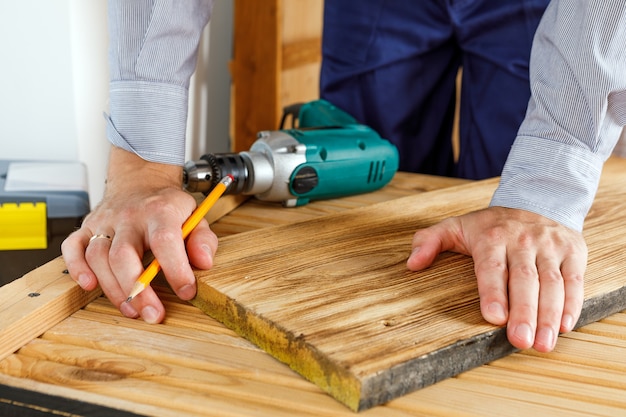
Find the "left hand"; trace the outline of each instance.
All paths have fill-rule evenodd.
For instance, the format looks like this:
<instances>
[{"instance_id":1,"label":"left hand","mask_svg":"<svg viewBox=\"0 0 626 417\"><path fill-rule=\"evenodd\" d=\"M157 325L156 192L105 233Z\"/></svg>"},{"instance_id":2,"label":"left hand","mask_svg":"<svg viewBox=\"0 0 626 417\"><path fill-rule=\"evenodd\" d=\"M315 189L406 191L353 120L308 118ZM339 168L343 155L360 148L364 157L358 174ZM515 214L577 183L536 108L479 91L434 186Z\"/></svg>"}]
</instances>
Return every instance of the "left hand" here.
<instances>
[{"instance_id":1,"label":"left hand","mask_svg":"<svg viewBox=\"0 0 626 417\"><path fill-rule=\"evenodd\" d=\"M559 332L568 332L573 329L580 315L584 298L584 288L583 279L587 261L587 246L581 233L570 229L540 215L522 210L499 207L490 208L447 219L431 227L415 232L412 245L413 250L407 262L408 268L415 271L428 268L440 252L451 251L473 256L482 316L489 322L496 325L507 324L507 336L511 344L520 349L533 348L541 352L549 352L554 348Z\"/></svg>"}]
</instances>

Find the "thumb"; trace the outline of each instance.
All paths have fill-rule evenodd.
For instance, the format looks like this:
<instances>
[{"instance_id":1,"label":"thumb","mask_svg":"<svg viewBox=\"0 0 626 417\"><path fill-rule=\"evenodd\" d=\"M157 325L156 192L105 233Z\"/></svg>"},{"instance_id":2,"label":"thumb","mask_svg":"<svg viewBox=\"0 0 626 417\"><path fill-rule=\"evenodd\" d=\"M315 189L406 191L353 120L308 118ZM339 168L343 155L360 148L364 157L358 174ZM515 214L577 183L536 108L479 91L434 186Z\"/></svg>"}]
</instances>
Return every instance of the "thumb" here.
<instances>
[{"instance_id":1,"label":"thumb","mask_svg":"<svg viewBox=\"0 0 626 417\"><path fill-rule=\"evenodd\" d=\"M415 271L422 270L430 266L438 255L442 252L450 250L465 253L461 245L457 245L460 227L457 218L449 218L439 223L424 229L417 231L414 235L412 243L412 251L407 261L407 266L410 270Z\"/></svg>"},{"instance_id":2,"label":"thumb","mask_svg":"<svg viewBox=\"0 0 626 417\"><path fill-rule=\"evenodd\" d=\"M190 263L198 269L209 270L213 265L213 258L217 250L218 244L218 238L211 230L207 221L203 219L200 223L190 234L186 242L186 246Z\"/></svg>"}]
</instances>

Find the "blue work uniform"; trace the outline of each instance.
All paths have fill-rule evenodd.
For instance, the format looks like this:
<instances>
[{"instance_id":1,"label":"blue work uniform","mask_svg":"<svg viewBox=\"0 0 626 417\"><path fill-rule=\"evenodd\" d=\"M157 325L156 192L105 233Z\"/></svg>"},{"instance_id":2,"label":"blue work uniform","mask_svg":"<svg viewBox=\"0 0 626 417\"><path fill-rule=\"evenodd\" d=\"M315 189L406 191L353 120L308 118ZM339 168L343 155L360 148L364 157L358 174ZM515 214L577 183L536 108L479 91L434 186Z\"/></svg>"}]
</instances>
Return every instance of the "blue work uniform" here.
<instances>
[{"instance_id":1,"label":"blue work uniform","mask_svg":"<svg viewBox=\"0 0 626 417\"><path fill-rule=\"evenodd\" d=\"M511 146L525 114L530 95L529 76L529 59L534 33L550 0L324 0L323 58L320 81L320 95L371 127L398 147L400 155L400 170L476 179L500 175ZM456 76L462 66L462 86L460 106L460 151L458 162L454 160L451 136L456 102Z\"/></svg>"}]
</instances>

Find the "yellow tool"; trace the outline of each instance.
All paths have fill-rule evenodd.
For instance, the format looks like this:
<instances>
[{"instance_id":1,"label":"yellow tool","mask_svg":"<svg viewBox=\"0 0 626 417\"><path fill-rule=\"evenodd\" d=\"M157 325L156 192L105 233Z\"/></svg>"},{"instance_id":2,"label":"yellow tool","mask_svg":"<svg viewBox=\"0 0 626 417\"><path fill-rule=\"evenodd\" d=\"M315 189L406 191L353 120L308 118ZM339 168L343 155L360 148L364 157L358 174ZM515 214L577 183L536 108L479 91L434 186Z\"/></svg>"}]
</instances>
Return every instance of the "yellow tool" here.
<instances>
[{"instance_id":1,"label":"yellow tool","mask_svg":"<svg viewBox=\"0 0 626 417\"><path fill-rule=\"evenodd\" d=\"M47 207L45 202L23 202L21 203L6 203L0 204L0 250L46 249L48 244L47 233Z\"/></svg>"}]
</instances>

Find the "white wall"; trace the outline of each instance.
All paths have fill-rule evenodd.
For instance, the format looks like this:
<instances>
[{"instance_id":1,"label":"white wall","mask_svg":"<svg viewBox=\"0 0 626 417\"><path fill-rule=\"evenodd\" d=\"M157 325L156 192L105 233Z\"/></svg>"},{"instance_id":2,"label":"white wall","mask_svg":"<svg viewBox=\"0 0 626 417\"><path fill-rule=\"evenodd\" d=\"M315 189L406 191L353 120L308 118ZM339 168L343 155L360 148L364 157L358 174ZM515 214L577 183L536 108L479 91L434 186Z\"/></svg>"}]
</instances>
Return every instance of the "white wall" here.
<instances>
[{"instance_id":1,"label":"white wall","mask_svg":"<svg viewBox=\"0 0 626 417\"><path fill-rule=\"evenodd\" d=\"M231 76L228 67L232 58L233 42L233 0L217 0L214 6L211 21L205 30L200 44L196 72L192 78L190 88L190 105L187 135L187 159L196 159L206 152L230 152L229 134Z\"/></svg>"},{"instance_id":2,"label":"white wall","mask_svg":"<svg viewBox=\"0 0 626 417\"><path fill-rule=\"evenodd\" d=\"M100 201L104 191L104 184L108 159L109 143L105 136L103 111L107 109L109 72L108 67L108 45L106 0L70 0L68 6L70 25L70 35L71 61L65 64L71 67L72 74L74 107L73 112L74 131L77 139L77 158L87 166L88 174L90 199L92 207Z\"/></svg>"},{"instance_id":3,"label":"white wall","mask_svg":"<svg viewBox=\"0 0 626 417\"><path fill-rule=\"evenodd\" d=\"M1 0L0 5L0 49L3 63L0 76L0 124L1 128L0 159L76 159L78 155L77 148L77 137L74 126L74 91L72 61L69 0L23 0L19 1Z\"/></svg>"},{"instance_id":4,"label":"white wall","mask_svg":"<svg viewBox=\"0 0 626 417\"><path fill-rule=\"evenodd\" d=\"M102 197L109 144L105 137L102 113L107 110L108 82L106 0L0 0L0 49L2 56L0 77L0 159L59 160L79 160L87 165L89 178L89 189L92 206L98 203ZM213 19L203 38L199 67L191 88L191 104L188 134L188 158L196 158L203 152L228 151L228 139L230 83L227 67L232 48L232 0L219 0L215 6Z\"/></svg>"}]
</instances>

